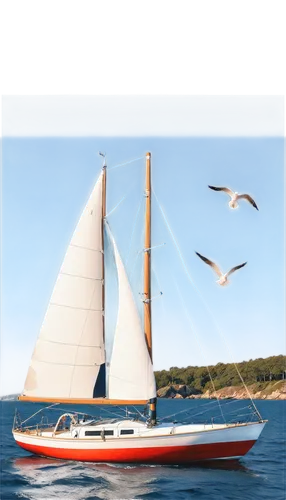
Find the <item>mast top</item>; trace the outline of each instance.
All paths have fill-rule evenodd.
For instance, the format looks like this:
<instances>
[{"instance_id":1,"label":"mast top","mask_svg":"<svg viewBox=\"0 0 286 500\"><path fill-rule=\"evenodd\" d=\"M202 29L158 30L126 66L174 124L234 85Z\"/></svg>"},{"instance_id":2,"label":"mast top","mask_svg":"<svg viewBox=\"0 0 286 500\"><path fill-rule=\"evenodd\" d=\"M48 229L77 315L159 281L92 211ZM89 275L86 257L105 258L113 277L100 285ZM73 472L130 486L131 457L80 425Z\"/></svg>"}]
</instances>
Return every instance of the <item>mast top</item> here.
<instances>
[{"instance_id":1,"label":"mast top","mask_svg":"<svg viewBox=\"0 0 286 500\"><path fill-rule=\"evenodd\" d=\"M107 164L106 166L106 153L104 152L99 151L99 155L103 157L104 158L104 162L102 167L103 169L106 168Z\"/></svg>"}]
</instances>

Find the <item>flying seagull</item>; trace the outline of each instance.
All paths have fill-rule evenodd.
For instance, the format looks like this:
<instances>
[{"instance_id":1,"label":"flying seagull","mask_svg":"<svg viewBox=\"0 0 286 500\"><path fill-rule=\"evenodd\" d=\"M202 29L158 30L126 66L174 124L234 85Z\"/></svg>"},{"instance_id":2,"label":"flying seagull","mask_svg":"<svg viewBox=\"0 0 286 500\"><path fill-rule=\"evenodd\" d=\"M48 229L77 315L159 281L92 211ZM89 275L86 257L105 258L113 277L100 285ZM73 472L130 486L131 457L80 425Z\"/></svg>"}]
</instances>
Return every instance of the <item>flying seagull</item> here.
<instances>
[{"instance_id":1,"label":"flying seagull","mask_svg":"<svg viewBox=\"0 0 286 500\"><path fill-rule=\"evenodd\" d=\"M231 209L235 209L239 207L238 206L237 200L241 199L245 199L252 204L252 206L258 210L259 210L254 200L250 195L246 194L240 194L236 192L234 192L230 189L226 187L219 187L211 186L209 185L208 187L213 190L218 191L223 191L228 194L231 198L231 201L229 202L229 206Z\"/></svg>"},{"instance_id":2,"label":"flying seagull","mask_svg":"<svg viewBox=\"0 0 286 500\"><path fill-rule=\"evenodd\" d=\"M195 252L206 264L210 265L215 272L218 276L219 280L216 281L219 285L224 286L228 284L229 283L228 278L228 276L237 270L241 268L247 264L247 262L245 262L232 268L228 273L223 274L219 267L214 263L208 259L197 252Z\"/></svg>"}]
</instances>

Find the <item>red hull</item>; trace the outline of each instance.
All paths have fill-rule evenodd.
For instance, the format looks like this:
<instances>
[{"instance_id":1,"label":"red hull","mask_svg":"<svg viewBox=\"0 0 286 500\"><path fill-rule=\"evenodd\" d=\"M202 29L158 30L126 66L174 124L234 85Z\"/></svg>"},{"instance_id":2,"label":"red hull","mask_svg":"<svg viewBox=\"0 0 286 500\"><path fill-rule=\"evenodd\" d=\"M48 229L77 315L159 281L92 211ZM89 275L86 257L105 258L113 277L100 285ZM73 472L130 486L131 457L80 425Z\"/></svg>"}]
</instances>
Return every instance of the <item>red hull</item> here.
<instances>
[{"instance_id":1,"label":"red hull","mask_svg":"<svg viewBox=\"0 0 286 500\"><path fill-rule=\"evenodd\" d=\"M43 456L68 460L97 462L139 463L162 464L181 464L205 460L209 460L244 456L257 441L254 440L243 441L184 446L176 447L158 447L103 450L88 450L84 449L80 450L59 448L54 448L42 446L38 446L17 442L18 445L32 453Z\"/></svg>"}]
</instances>

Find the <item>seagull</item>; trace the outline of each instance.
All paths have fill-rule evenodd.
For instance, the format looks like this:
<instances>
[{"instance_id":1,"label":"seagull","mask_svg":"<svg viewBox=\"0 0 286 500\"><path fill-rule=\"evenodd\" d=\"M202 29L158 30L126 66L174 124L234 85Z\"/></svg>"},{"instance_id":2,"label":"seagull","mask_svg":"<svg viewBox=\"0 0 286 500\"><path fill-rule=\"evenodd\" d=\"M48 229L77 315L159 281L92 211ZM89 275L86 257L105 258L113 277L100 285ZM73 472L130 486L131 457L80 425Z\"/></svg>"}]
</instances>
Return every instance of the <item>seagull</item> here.
<instances>
[{"instance_id":1,"label":"seagull","mask_svg":"<svg viewBox=\"0 0 286 500\"><path fill-rule=\"evenodd\" d=\"M231 200L229 203L229 207L232 209L237 209L238 205L237 200L241 199L245 199L252 204L252 206L258 210L259 210L254 200L250 195L246 194L240 194L236 192L234 192L230 189L225 187L219 187L211 186L209 185L208 187L213 190L218 191L223 191L228 194L231 198Z\"/></svg>"},{"instance_id":2,"label":"seagull","mask_svg":"<svg viewBox=\"0 0 286 500\"><path fill-rule=\"evenodd\" d=\"M216 281L219 285L224 286L228 284L229 284L228 277L231 274L237 270L241 268L247 264L247 262L245 262L232 268L228 273L223 274L219 267L214 263L208 259L197 252L195 252L206 264L210 265L215 272L218 276L219 280Z\"/></svg>"}]
</instances>

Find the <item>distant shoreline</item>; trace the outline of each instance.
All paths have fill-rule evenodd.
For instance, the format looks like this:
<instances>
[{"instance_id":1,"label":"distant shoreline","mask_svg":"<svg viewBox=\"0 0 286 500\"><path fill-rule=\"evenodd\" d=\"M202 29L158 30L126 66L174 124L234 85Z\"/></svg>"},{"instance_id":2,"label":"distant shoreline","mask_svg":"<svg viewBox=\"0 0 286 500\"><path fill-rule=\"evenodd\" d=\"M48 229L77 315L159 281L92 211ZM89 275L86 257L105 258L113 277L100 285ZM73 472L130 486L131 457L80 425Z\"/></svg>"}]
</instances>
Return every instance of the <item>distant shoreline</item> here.
<instances>
[{"instance_id":1,"label":"distant shoreline","mask_svg":"<svg viewBox=\"0 0 286 500\"><path fill-rule=\"evenodd\" d=\"M286 380L280 380L282 381L260 383L256 383L247 387L248 391L242 386L230 386L219 389L216 392L208 390L204 392L185 384L171 384L159 389L157 392L157 398L174 399L242 399L249 399L249 394L253 399L270 400L286 400ZM19 394L13 394L0 397L0 401L6 402L13 401L17 401Z\"/></svg>"},{"instance_id":2,"label":"distant shoreline","mask_svg":"<svg viewBox=\"0 0 286 500\"><path fill-rule=\"evenodd\" d=\"M222 363L220 362L215 365L203 366L171 367L167 370L155 371L156 384L158 397L208 398L218 397L223 399L228 398L248 399L250 393L252 398L263 399L285 399L286 369L286 355L277 355L264 358L260 358L234 363Z\"/></svg>"},{"instance_id":3,"label":"distant shoreline","mask_svg":"<svg viewBox=\"0 0 286 500\"><path fill-rule=\"evenodd\" d=\"M11 394L9 395L5 395L0 397L0 401L16 401L18 400L18 396L20 396L20 394Z\"/></svg>"},{"instance_id":4,"label":"distant shoreline","mask_svg":"<svg viewBox=\"0 0 286 500\"><path fill-rule=\"evenodd\" d=\"M249 398L265 400L286 400L286 380L279 380L281 381L269 382L258 382L247 387L247 389L243 386L230 386L222 388L216 391L209 389L203 392L185 384L171 384L159 389L157 393L158 398L177 399L249 399Z\"/></svg>"}]
</instances>

